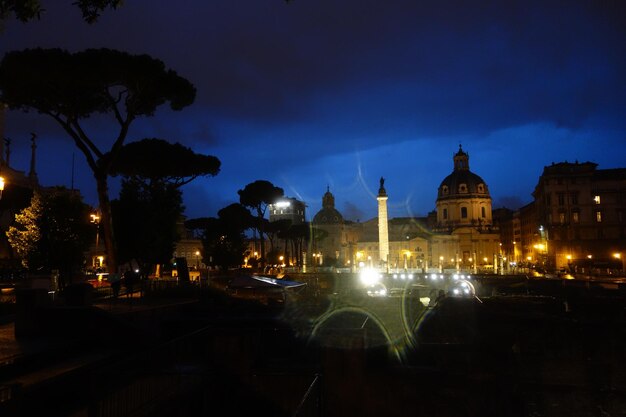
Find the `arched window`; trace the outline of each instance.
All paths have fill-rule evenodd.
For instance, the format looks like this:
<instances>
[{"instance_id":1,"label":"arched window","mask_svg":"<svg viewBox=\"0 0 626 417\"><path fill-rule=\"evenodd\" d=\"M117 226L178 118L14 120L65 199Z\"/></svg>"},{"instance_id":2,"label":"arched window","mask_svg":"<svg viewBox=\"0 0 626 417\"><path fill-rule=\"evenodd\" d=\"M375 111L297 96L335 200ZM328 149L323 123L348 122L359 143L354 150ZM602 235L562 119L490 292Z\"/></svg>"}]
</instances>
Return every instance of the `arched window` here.
<instances>
[{"instance_id":1,"label":"arched window","mask_svg":"<svg viewBox=\"0 0 626 417\"><path fill-rule=\"evenodd\" d=\"M467 212L467 207L461 207L461 219L462 217L464 219L468 217Z\"/></svg>"},{"instance_id":2,"label":"arched window","mask_svg":"<svg viewBox=\"0 0 626 417\"><path fill-rule=\"evenodd\" d=\"M482 207L481 208L481 217L484 218L486 217L486 210L484 206Z\"/></svg>"},{"instance_id":3,"label":"arched window","mask_svg":"<svg viewBox=\"0 0 626 417\"><path fill-rule=\"evenodd\" d=\"M462 193L467 193L467 185L463 183L459 185L459 192Z\"/></svg>"},{"instance_id":4,"label":"arched window","mask_svg":"<svg viewBox=\"0 0 626 417\"><path fill-rule=\"evenodd\" d=\"M480 185L479 183L477 188L479 193L484 193L484 185L481 183Z\"/></svg>"},{"instance_id":5,"label":"arched window","mask_svg":"<svg viewBox=\"0 0 626 417\"><path fill-rule=\"evenodd\" d=\"M448 218L448 215L447 208L444 208L443 211L443 218L444 220Z\"/></svg>"},{"instance_id":6,"label":"arched window","mask_svg":"<svg viewBox=\"0 0 626 417\"><path fill-rule=\"evenodd\" d=\"M449 187L445 185L443 186L442 187L442 193L443 195L447 195L449 191L448 188Z\"/></svg>"}]
</instances>

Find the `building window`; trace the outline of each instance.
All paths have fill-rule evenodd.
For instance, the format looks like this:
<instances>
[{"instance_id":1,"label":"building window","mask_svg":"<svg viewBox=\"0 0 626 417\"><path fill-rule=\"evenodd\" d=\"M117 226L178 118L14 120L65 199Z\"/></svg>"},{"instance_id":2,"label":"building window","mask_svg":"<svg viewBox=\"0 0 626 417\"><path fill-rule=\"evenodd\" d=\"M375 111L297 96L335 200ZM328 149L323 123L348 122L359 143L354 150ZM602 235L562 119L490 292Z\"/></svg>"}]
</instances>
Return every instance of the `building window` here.
<instances>
[{"instance_id":1,"label":"building window","mask_svg":"<svg viewBox=\"0 0 626 417\"><path fill-rule=\"evenodd\" d=\"M596 222L600 223L601 221L602 223L602 212L600 211L596 211Z\"/></svg>"},{"instance_id":2,"label":"building window","mask_svg":"<svg viewBox=\"0 0 626 417\"><path fill-rule=\"evenodd\" d=\"M467 191L467 185L465 184L460 184L459 187L459 192L462 193L466 193Z\"/></svg>"},{"instance_id":3,"label":"building window","mask_svg":"<svg viewBox=\"0 0 626 417\"><path fill-rule=\"evenodd\" d=\"M485 207L481 207L481 217L484 218L486 217L486 211Z\"/></svg>"},{"instance_id":4,"label":"building window","mask_svg":"<svg viewBox=\"0 0 626 417\"><path fill-rule=\"evenodd\" d=\"M558 194L558 204L559 206L563 206L565 203L565 198L564 194L560 194L562 193Z\"/></svg>"},{"instance_id":5,"label":"building window","mask_svg":"<svg viewBox=\"0 0 626 417\"><path fill-rule=\"evenodd\" d=\"M559 220L560 224L564 224L565 222L565 213L559 213Z\"/></svg>"},{"instance_id":6,"label":"building window","mask_svg":"<svg viewBox=\"0 0 626 417\"><path fill-rule=\"evenodd\" d=\"M467 218L467 207L462 207L461 210L461 218Z\"/></svg>"},{"instance_id":7,"label":"building window","mask_svg":"<svg viewBox=\"0 0 626 417\"><path fill-rule=\"evenodd\" d=\"M595 203L596 204L600 204L601 202L601 200L600 195L595 195L593 199L593 200Z\"/></svg>"},{"instance_id":8,"label":"building window","mask_svg":"<svg viewBox=\"0 0 626 417\"><path fill-rule=\"evenodd\" d=\"M448 193L448 187L444 185L443 187L442 185L442 194L447 195Z\"/></svg>"},{"instance_id":9,"label":"building window","mask_svg":"<svg viewBox=\"0 0 626 417\"><path fill-rule=\"evenodd\" d=\"M571 203L574 205L578 205L578 195L577 193L573 193L572 195L571 193Z\"/></svg>"},{"instance_id":10,"label":"building window","mask_svg":"<svg viewBox=\"0 0 626 417\"><path fill-rule=\"evenodd\" d=\"M484 186L483 184L479 184L478 187L478 192L483 193L484 191Z\"/></svg>"},{"instance_id":11,"label":"building window","mask_svg":"<svg viewBox=\"0 0 626 417\"><path fill-rule=\"evenodd\" d=\"M447 210L445 207L443 210L443 219L447 219L448 215L447 217Z\"/></svg>"},{"instance_id":12,"label":"building window","mask_svg":"<svg viewBox=\"0 0 626 417\"><path fill-rule=\"evenodd\" d=\"M579 213L577 212L572 212L572 222L574 223L578 223L579 221Z\"/></svg>"}]
</instances>

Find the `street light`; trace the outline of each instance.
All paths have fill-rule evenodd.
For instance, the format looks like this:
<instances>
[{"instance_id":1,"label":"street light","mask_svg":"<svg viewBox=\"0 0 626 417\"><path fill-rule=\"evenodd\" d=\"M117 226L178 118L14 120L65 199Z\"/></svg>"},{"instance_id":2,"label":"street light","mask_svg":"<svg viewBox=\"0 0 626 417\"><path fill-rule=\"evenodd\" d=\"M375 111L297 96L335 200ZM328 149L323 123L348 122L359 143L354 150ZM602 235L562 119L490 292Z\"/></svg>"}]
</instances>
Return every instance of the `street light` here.
<instances>
[{"instance_id":1,"label":"street light","mask_svg":"<svg viewBox=\"0 0 626 417\"><path fill-rule=\"evenodd\" d=\"M4 178L0 176L0 200L2 197L2 193L5 187L5 180Z\"/></svg>"},{"instance_id":2,"label":"street light","mask_svg":"<svg viewBox=\"0 0 626 417\"><path fill-rule=\"evenodd\" d=\"M96 229L95 256L96 254L98 261L99 259L99 265L97 266L101 267L102 263L101 256L98 256L99 248L99 229L100 217L97 213L93 213L89 215L91 219L90 222L96 225ZM2 183L2 189L3 187L3 181Z\"/></svg>"},{"instance_id":3,"label":"street light","mask_svg":"<svg viewBox=\"0 0 626 417\"><path fill-rule=\"evenodd\" d=\"M195 253L196 257L196 270L200 269L199 268L199 261L200 251L197 250Z\"/></svg>"},{"instance_id":4,"label":"street light","mask_svg":"<svg viewBox=\"0 0 626 417\"><path fill-rule=\"evenodd\" d=\"M621 255L621 253L614 253L613 256L615 259L620 260L622 260L622 264L621 266L622 272L623 275L625 271L626 273L626 257L623 261Z\"/></svg>"}]
</instances>

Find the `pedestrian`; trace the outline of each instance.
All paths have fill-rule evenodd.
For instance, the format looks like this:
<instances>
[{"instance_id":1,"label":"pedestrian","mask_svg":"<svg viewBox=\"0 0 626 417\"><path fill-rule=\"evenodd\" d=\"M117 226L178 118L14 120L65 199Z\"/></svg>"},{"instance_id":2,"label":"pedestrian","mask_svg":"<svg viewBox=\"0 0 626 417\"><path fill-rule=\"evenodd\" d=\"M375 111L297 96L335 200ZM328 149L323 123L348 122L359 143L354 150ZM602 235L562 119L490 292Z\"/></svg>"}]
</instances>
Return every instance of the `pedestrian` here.
<instances>
[{"instance_id":1,"label":"pedestrian","mask_svg":"<svg viewBox=\"0 0 626 417\"><path fill-rule=\"evenodd\" d=\"M121 281L118 274L111 274L108 279L113 293L113 298L118 298L121 286Z\"/></svg>"},{"instance_id":2,"label":"pedestrian","mask_svg":"<svg viewBox=\"0 0 626 417\"><path fill-rule=\"evenodd\" d=\"M126 292L127 296L132 297L132 296L134 289L135 282L137 281L137 274L135 271L128 269L124 274L124 283L126 290Z\"/></svg>"}]
</instances>

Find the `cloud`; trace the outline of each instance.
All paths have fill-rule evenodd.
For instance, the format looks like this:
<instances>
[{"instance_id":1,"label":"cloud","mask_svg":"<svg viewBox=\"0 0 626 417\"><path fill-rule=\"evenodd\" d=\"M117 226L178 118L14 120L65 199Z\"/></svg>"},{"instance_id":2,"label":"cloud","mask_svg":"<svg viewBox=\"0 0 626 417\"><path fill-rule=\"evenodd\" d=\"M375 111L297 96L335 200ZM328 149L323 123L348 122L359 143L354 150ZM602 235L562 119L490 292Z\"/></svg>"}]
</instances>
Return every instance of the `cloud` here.
<instances>
[{"instance_id":1,"label":"cloud","mask_svg":"<svg viewBox=\"0 0 626 417\"><path fill-rule=\"evenodd\" d=\"M345 202L343 209L341 212L345 220L360 221L365 220L365 213L355 204L351 202Z\"/></svg>"}]
</instances>

